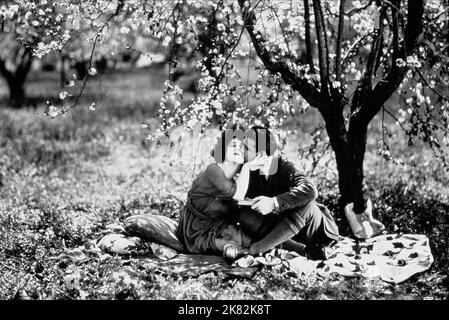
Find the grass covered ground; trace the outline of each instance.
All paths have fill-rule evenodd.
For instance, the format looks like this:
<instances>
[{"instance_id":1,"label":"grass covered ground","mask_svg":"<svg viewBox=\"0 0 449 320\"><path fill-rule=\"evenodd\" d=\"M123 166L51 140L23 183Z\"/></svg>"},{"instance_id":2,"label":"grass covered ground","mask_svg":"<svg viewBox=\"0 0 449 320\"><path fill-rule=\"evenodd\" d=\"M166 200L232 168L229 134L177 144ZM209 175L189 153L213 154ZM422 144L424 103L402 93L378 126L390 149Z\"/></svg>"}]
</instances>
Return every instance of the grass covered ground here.
<instances>
[{"instance_id":1,"label":"grass covered ground","mask_svg":"<svg viewBox=\"0 0 449 320\"><path fill-rule=\"evenodd\" d=\"M63 118L51 120L44 115L41 102L49 99L55 101L58 95L57 78L53 75L31 75L28 87L29 96L39 105L36 109L13 110L0 107L0 299L92 299L296 299L442 299L448 297L449 241L449 176L421 145L410 148L402 142L400 131L390 124L392 153L398 155L407 163L416 162L416 167L394 165L378 156L375 149L381 126L377 119L372 126L366 164L367 183L377 216L385 223L390 232L409 232L425 234L430 237L435 262L431 270L400 285L395 286L380 282L334 276L325 279L317 277L302 278L264 268L251 280L234 279L220 274L207 274L196 278L184 279L158 274L144 268L136 261L112 258L100 263L93 261L79 265L68 265L54 259L66 247L74 247L98 236L107 224L137 213L152 212L177 218L194 174L193 166L177 161L167 143L160 146L142 141L148 133L140 124L150 119L157 108L164 70L148 69L132 73L117 73L104 76L101 82L94 82L88 88L80 106ZM338 193L333 162L328 166L323 161L315 171L314 180L320 186L321 200L335 211ZM296 149L309 143L309 136L301 132L287 147L284 153L301 167L309 167L311 159L300 156ZM316 115L311 112L303 123L316 122ZM66 284L68 275L78 281L75 287ZM339 220L343 235L349 234L345 222ZM97 101L97 111L91 111L87 107L93 101Z\"/></svg>"}]
</instances>

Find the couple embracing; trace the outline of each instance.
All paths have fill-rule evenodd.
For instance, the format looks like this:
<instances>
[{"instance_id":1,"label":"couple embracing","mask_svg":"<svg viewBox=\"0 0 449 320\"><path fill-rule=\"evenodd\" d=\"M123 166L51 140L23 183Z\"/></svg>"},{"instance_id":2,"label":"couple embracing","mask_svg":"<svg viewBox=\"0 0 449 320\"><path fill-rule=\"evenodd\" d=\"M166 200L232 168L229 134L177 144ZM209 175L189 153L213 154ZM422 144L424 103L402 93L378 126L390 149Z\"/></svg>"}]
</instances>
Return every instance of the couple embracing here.
<instances>
[{"instance_id":1,"label":"couple embracing","mask_svg":"<svg viewBox=\"0 0 449 320\"><path fill-rule=\"evenodd\" d=\"M221 255L233 259L247 254L256 255L278 247L305 255L312 259L326 259L326 247L339 238L338 229L332 215L326 207L315 202L318 194L316 187L305 175L297 170L292 163L279 154L277 143L267 128L254 126L243 136L239 130L224 130L218 138L215 148L210 152L216 161L208 165L193 181L186 204L181 214L177 231L178 236L186 250L191 253Z\"/></svg>"}]
</instances>

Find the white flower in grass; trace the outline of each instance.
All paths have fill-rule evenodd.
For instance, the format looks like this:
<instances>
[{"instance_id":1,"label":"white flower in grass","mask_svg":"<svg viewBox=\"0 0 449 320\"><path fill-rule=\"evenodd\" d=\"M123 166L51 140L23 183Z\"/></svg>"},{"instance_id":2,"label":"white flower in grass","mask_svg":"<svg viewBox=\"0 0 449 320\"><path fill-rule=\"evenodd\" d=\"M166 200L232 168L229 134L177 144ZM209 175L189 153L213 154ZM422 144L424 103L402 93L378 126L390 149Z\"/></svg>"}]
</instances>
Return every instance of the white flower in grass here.
<instances>
[{"instance_id":1,"label":"white flower in grass","mask_svg":"<svg viewBox=\"0 0 449 320\"><path fill-rule=\"evenodd\" d=\"M75 85L75 81L71 80L70 80L68 84L69 87L73 87Z\"/></svg>"},{"instance_id":2,"label":"white flower in grass","mask_svg":"<svg viewBox=\"0 0 449 320\"><path fill-rule=\"evenodd\" d=\"M126 26L124 26L120 28L120 33L123 34L128 34L130 32L130 28Z\"/></svg>"},{"instance_id":3,"label":"white flower in grass","mask_svg":"<svg viewBox=\"0 0 449 320\"><path fill-rule=\"evenodd\" d=\"M96 110L96 103L92 103L89 107L89 110L94 111Z\"/></svg>"},{"instance_id":4,"label":"white flower in grass","mask_svg":"<svg viewBox=\"0 0 449 320\"><path fill-rule=\"evenodd\" d=\"M48 105L46 112L48 116L51 116L49 117L54 118L58 116L59 114L59 110L55 107L52 105Z\"/></svg>"},{"instance_id":5,"label":"white flower in grass","mask_svg":"<svg viewBox=\"0 0 449 320\"><path fill-rule=\"evenodd\" d=\"M97 72L96 68L92 67L88 70L89 75L94 76L98 73Z\"/></svg>"},{"instance_id":6,"label":"white flower in grass","mask_svg":"<svg viewBox=\"0 0 449 320\"><path fill-rule=\"evenodd\" d=\"M63 100L69 95L68 92L64 91L59 93L59 97L62 101Z\"/></svg>"}]
</instances>

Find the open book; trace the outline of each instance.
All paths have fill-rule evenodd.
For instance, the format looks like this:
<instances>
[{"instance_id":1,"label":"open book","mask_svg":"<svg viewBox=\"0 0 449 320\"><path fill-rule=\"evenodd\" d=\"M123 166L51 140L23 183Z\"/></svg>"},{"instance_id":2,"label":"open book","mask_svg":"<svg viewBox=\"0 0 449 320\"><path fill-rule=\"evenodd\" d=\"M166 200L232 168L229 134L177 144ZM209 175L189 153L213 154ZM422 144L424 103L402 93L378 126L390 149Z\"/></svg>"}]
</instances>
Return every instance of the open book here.
<instances>
[{"instance_id":1,"label":"open book","mask_svg":"<svg viewBox=\"0 0 449 320\"><path fill-rule=\"evenodd\" d=\"M247 198L247 199L242 200L238 200L237 203L240 206L252 206L254 204L254 200L252 199Z\"/></svg>"}]
</instances>

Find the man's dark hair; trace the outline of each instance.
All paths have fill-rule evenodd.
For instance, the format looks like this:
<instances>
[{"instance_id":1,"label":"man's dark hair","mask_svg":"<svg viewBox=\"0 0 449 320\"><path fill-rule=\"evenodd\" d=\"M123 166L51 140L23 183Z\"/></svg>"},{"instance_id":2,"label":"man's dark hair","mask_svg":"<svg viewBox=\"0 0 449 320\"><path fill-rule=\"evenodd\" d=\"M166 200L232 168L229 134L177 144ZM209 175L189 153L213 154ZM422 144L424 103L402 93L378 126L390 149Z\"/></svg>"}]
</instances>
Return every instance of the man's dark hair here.
<instances>
[{"instance_id":1,"label":"man's dark hair","mask_svg":"<svg viewBox=\"0 0 449 320\"><path fill-rule=\"evenodd\" d=\"M265 127L259 126L254 126L248 129L254 131L255 134L247 134L247 138L255 137L256 145L256 152L261 152L265 151L268 156L274 155L278 149L278 145L275 138L269 129Z\"/></svg>"}]
</instances>

